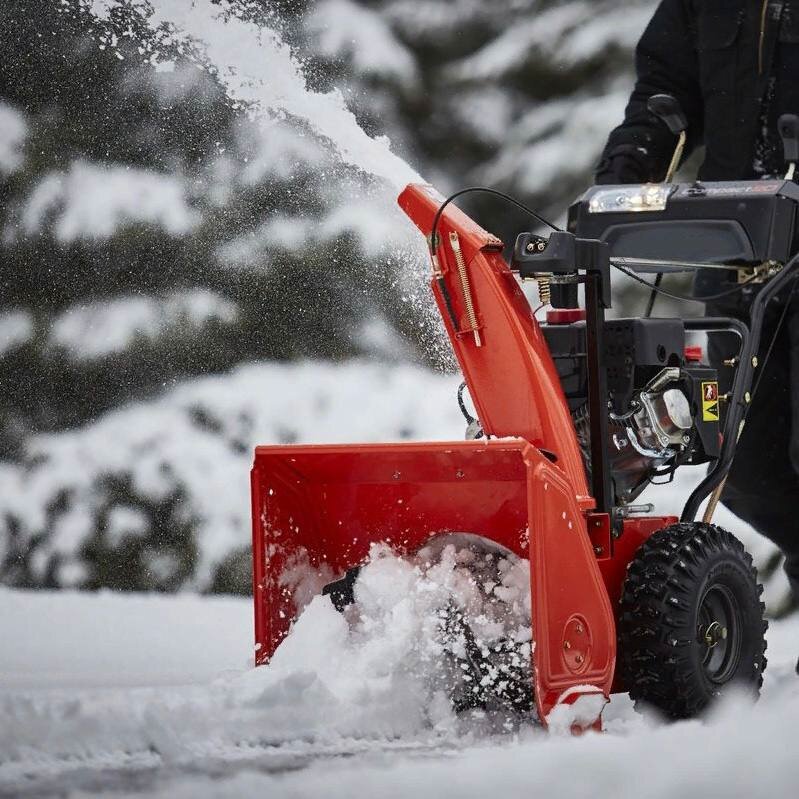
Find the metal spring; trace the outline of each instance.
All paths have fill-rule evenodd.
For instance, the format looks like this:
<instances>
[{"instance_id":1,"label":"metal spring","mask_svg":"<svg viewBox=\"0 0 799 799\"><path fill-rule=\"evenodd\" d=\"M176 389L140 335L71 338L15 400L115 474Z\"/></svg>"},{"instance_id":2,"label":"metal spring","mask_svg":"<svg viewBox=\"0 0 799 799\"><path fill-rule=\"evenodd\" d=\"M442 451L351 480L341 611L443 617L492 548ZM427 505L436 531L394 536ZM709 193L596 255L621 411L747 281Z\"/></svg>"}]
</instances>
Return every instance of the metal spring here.
<instances>
[{"instance_id":1,"label":"metal spring","mask_svg":"<svg viewBox=\"0 0 799 799\"><path fill-rule=\"evenodd\" d=\"M467 272L466 265L460 245L458 234L454 231L450 233L450 241L457 265L460 278L468 322L473 333L476 346L481 348L482 342L478 328L478 324L473 302L469 277Z\"/></svg>"},{"instance_id":2,"label":"metal spring","mask_svg":"<svg viewBox=\"0 0 799 799\"><path fill-rule=\"evenodd\" d=\"M538 274L536 277L540 303L543 305L551 305L551 274Z\"/></svg>"}]
</instances>

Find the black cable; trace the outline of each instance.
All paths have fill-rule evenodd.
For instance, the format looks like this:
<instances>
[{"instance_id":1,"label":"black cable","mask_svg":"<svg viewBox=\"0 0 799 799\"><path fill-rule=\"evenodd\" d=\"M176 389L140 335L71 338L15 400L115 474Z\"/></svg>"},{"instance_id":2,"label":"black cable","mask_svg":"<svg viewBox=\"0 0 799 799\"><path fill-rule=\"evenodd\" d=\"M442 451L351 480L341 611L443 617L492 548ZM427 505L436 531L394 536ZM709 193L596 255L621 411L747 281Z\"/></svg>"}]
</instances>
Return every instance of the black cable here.
<instances>
[{"instance_id":1,"label":"black cable","mask_svg":"<svg viewBox=\"0 0 799 799\"><path fill-rule=\"evenodd\" d=\"M657 289L659 289L661 285L664 272L658 272L649 297L646 309L644 314L644 318L650 318L653 312L657 294Z\"/></svg>"},{"instance_id":2,"label":"black cable","mask_svg":"<svg viewBox=\"0 0 799 799\"><path fill-rule=\"evenodd\" d=\"M653 292L680 301L704 303L724 298L730 296L739 292L757 280L759 276L755 275L731 289L712 295L705 295L701 297L690 297L669 292L645 280L636 274L617 263L611 259L611 265L618 270L647 287Z\"/></svg>"},{"instance_id":3,"label":"black cable","mask_svg":"<svg viewBox=\"0 0 799 799\"><path fill-rule=\"evenodd\" d=\"M799 282L795 282L783 309L763 361L760 366L758 376L750 395L750 404L753 402L765 373L765 369L771 357L779 335L787 316L788 312L796 293Z\"/></svg>"},{"instance_id":4,"label":"black cable","mask_svg":"<svg viewBox=\"0 0 799 799\"><path fill-rule=\"evenodd\" d=\"M467 387L465 380L459 387L457 393L457 398L460 409L467 422L467 431L469 426L476 424L480 424L478 419L470 414L465 404L463 396L464 391ZM485 437L488 439L492 438L479 426L475 432L475 437L479 439Z\"/></svg>"},{"instance_id":5,"label":"black cable","mask_svg":"<svg viewBox=\"0 0 799 799\"><path fill-rule=\"evenodd\" d=\"M713 295L707 295L700 297L691 297L670 292L660 287L660 281L664 273L658 273L654 283L650 283L631 271L611 259L612 266L634 280L649 288L651 292L646 315L650 315L654 306L654 299L657 294L679 301L705 303L729 297L742 291L757 280L759 276L755 275L730 289ZM460 196L470 193L483 193L498 197L526 212L535 219L555 231L562 232L562 229L519 201L507 194L497 190L485 187L468 187L452 194L440 205L434 217L430 239L431 251L435 252L437 245L437 236L438 226L443 212L448 205Z\"/></svg>"},{"instance_id":6,"label":"black cable","mask_svg":"<svg viewBox=\"0 0 799 799\"><path fill-rule=\"evenodd\" d=\"M457 400L462 414L466 420L467 424L473 424L477 419L471 415L466 407L463 397L463 393L467 386L465 381L460 384L457 393Z\"/></svg>"},{"instance_id":7,"label":"black cable","mask_svg":"<svg viewBox=\"0 0 799 799\"><path fill-rule=\"evenodd\" d=\"M437 232L440 219L446 207L454 200L460 196L469 193L483 193L499 197L519 208L534 218L540 223L548 226L559 233L562 229L555 225L524 204L509 195L494 189L483 187L470 187L461 190L448 197L441 205L438 209L434 218L431 233L431 251L435 251L437 244Z\"/></svg>"}]
</instances>

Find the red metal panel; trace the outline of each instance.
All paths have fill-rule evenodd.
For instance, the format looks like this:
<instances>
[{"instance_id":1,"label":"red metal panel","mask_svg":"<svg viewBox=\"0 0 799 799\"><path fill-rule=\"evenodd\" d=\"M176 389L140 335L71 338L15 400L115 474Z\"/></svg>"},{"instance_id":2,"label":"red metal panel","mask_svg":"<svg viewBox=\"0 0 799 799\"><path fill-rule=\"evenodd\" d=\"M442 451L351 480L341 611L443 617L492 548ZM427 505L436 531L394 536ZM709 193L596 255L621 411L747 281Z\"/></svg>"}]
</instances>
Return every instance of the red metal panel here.
<instances>
[{"instance_id":1,"label":"red metal panel","mask_svg":"<svg viewBox=\"0 0 799 799\"><path fill-rule=\"evenodd\" d=\"M438 282L433 280L431 285L454 350L484 429L493 436L518 436L558 456L558 464L565 472L582 509L595 507L589 495L583 463L570 415L557 372L545 340L515 277L502 257L500 241L477 225L453 205L449 205L441 216L438 232L441 243L438 250L441 267L459 325L457 330L453 327ZM443 200L431 187L410 184L400 196L399 204L426 237L430 235L434 217ZM472 335L460 332L468 327L463 293L449 240L451 230L458 233L468 270L483 346L478 347Z\"/></svg>"},{"instance_id":2,"label":"red metal panel","mask_svg":"<svg viewBox=\"0 0 799 799\"><path fill-rule=\"evenodd\" d=\"M399 552L414 552L437 533L470 532L496 542L530 560L533 603L535 693L543 720L567 688L588 682L608 695L615 656L615 627L582 514L564 474L526 441L505 441L350 446L258 447L253 474L253 528L257 663L267 662L299 613L300 602L286 576L299 564L321 583L364 560L372 543L386 542Z\"/></svg>"},{"instance_id":3,"label":"red metal panel","mask_svg":"<svg viewBox=\"0 0 799 799\"><path fill-rule=\"evenodd\" d=\"M253 537L257 664L268 661L300 609L290 585L285 584L285 576L292 566L304 566L311 581L315 574L320 583L365 560L372 543L387 542L399 551L414 552L436 533L469 532L490 538L526 558L527 525L526 468L519 452L527 446L523 441L508 441L348 446L258 447L253 472Z\"/></svg>"},{"instance_id":4,"label":"red metal panel","mask_svg":"<svg viewBox=\"0 0 799 799\"><path fill-rule=\"evenodd\" d=\"M621 536L613 541L611 558L599 558L599 567L611 602L614 608L618 606L628 565L641 545L655 532L677 522L677 517L671 516L641 516L624 520Z\"/></svg>"},{"instance_id":5,"label":"red metal panel","mask_svg":"<svg viewBox=\"0 0 799 799\"><path fill-rule=\"evenodd\" d=\"M607 540L611 546L598 555L598 564L614 614L618 608L629 563L634 557L640 546L655 532L677 522L677 516L658 516L646 517L642 516L624 520L621 537L611 539L608 525L608 535ZM619 673L614 676L612 689L614 693L625 692L627 689ZM588 524L601 520L601 515L591 515ZM602 533L600 529L596 528L600 537Z\"/></svg>"},{"instance_id":6,"label":"red metal panel","mask_svg":"<svg viewBox=\"0 0 799 799\"><path fill-rule=\"evenodd\" d=\"M562 472L539 455L532 459L528 485L532 524L530 542L531 580L533 595L533 624L535 644L535 694L540 717L544 721L567 690L577 685L594 685L605 697L609 697L615 666L616 647L614 615L597 565L593 546L586 527L586 520L575 499L573 491Z\"/></svg>"}]
</instances>

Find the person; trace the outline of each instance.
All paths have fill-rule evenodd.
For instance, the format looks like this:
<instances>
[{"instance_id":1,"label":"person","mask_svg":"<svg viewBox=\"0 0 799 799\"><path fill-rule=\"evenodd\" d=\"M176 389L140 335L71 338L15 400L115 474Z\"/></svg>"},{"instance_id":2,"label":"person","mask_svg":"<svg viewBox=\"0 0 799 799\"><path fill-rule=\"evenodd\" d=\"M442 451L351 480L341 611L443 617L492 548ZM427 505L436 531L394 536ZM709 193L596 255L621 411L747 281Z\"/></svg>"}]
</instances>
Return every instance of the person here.
<instances>
[{"instance_id":1,"label":"person","mask_svg":"<svg viewBox=\"0 0 799 799\"><path fill-rule=\"evenodd\" d=\"M713 181L754 179L785 175L786 167L776 122L783 113L799 114L799 0L662 0L636 49L637 78L622 124L611 132L594 177L599 185L663 181L677 141L665 124L647 110L647 99L659 93L676 97L688 121L686 155L701 145L706 148L697 179ZM723 505L781 548L795 603L799 601L799 327L799 298L792 302L793 289L769 303L761 340L759 384L722 498ZM721 300L706 303L707 316L733 316L745 320L757 287L752 285ZM704 270L695 277L694 296L700 299L724 292L737 284L737 271ZM721 369L720 378L730 381L732 369L721 366L730 345L717 340L730 337L712 336L710 359Z\"/></svg>"}]
</instances>

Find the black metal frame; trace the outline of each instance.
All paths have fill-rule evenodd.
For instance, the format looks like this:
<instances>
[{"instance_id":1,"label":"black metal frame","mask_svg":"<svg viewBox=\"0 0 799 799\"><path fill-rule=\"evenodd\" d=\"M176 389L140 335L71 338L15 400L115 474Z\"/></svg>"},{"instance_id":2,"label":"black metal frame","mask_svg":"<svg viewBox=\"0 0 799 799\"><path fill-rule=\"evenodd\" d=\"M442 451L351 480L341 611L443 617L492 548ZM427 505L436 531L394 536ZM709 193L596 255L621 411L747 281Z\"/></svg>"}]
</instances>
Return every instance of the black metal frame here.
<instances>
[{"instance_id":1,"label":"black metal frame","mask_svg":"<svg viewBox=\"0 0 799 799\"><path fill-rule=\"evenodd\" d=\"M607 449L609 437L609 412L604 340L605 307L601 300L603 275L598 271L588 271L582 281L585 285L586 325L586 362L588 382L587 391L588 398L591 462L592 492L597 505L596 512L609 513L613 511L614 499L609 453Z\"/></svg>"},{"instance_id":2,"label":"black metal frame","mask_svg":"<svg viewBox=\"0 0 799 799\"><path fill-rule=\"evenodd\" d=\"M682 511L681 521L693 521L701 504L726 478L733 464L740 430L751 404L747 399L751 392L756 371L755 360L759 352L763 323L767 305L796 275L799 258L799 254L792 258L777 275L766 281L753 300L750 313L750 327L733 318L708 318L685 321L686 329L709 332L732 332L738 334L741 340L741 346L738 356L739 362L736 370L723 432L724 438L719 458L703 480L690 496Z\"/></svg>"},{"instance_id":3,"label":"black metal frame","mask_svg":"<svg viewBox=\"0 0 799 799\"><path fill-rule=\"evenodd\" d=\"M578 283L584 283L586 294L586 363L588 382L589 425L591 445L592 481L591 489L599 512L613 513L613 491L607 446L609 430L609 416L606 366L604 356L604 333L605 309L611 306L610 279L610 246L601 240L580 238L564 230L552 233L543 252L536 246L538 239L533 233L523 233L518 236L515 244L511 268L525 278L533 278L539 273L551 273L561 277L561 282L552 288L560 288L557 299L553 290L553 306L560 308L578 308Z\"/></svg>"},{"instance_id":4,"label":"black metal frame","mask_svg":"<svg viewBox=\"0 0 799 799\"><path fill-rule=\"evenodd\" d=\"M568 277L566 285L575 289L577 283L585 284L586 328L586 364L588 383L589 424L591 443L591 489L599 512L612 514L614 510L613 486L607 446L609 435L609 414L604 342L605 309L610 307L610 249L605 241L579 238L565 231L552 234L545 252L529 247L533 234L525 233L518 236L511 267L525 277L535 277L536 273L549 272ZM711 333L730 332L739 335L741 346L723 430L723 440L719 458L685 504L681 517L682 521L693 521L701 504L725 479L733 463L740 430L750 404L747 398L751 391L756 371L755 358L758 354L766 306L796 275L799 258L797 254L779 272L764 283L752 302L749 326L733 318L701 318L684 320L685 329ZM577 307L576 291L564 292L564 307Z\"/></svg>"}]
</instances>

